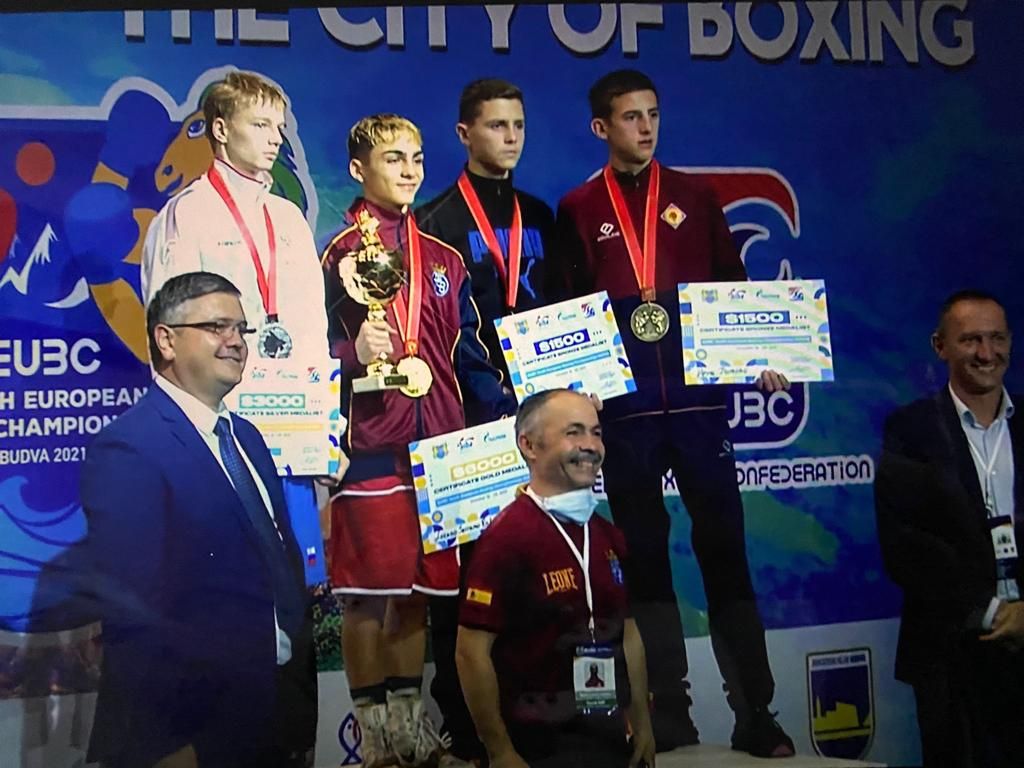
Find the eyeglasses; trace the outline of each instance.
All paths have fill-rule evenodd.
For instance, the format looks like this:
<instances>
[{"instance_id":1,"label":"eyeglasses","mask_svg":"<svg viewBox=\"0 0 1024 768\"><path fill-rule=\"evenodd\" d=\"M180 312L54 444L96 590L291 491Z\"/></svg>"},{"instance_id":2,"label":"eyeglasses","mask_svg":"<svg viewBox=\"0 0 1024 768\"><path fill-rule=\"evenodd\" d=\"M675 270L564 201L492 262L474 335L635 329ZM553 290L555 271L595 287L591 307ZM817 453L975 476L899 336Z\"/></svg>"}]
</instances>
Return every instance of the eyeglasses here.
<instances>
[{"instance_id":1,"label":"eyeglasses","mask_svg":"<svg viewBox=\"0 0 1024 768\"><path fill-rule=\"evenodd\" d=\"M205 321L189 323L165 324L171 328L194 328L203 330L216 335L222 339L227 340L232 338L236 332L244 340L246 336L256 333L256 329L249 327L246 321L239 322L221 321Z\"/></svg>"}]
</instances>

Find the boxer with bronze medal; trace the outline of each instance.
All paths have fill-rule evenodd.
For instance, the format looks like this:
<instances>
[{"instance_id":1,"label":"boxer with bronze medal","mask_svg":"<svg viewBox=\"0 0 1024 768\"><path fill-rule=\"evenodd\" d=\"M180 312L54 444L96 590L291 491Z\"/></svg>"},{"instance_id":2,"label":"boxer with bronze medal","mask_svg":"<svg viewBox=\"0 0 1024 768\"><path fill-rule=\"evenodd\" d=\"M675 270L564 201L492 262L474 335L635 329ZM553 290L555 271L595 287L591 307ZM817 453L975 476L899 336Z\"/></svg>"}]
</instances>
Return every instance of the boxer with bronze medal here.
<instances>
[{"instance_id":1,"label":"boxer with bronze medal","mask_svg":"<svg viewBox=\"0 0 1024 768\"><path fill-rule=\"evenodd\" d=\"M399 361L396 369L399 374L407 377L407 384L399 388L401 392L410 398L418 398L427 394L433 382L433 376L430 367L422 358L417 356L423 289L419 231L411 210L406 217L406 231L408 246L408 307L400 291L395 297L393 304L400 334L403 339L406 356Z\"/></svg>"},{"instance_id":2,"label":"boxer with bronze medal","mask_svg":"<svg viewBox=\"0 0 1024 768\"><path fill-rule=\"evenodd\" d=\"M645 204L644 223L644 239L642 249L623 196L610 165L605 167L603 174L605 184L640 290L642 302L633 312L630 318L630 329L639 340L651 343L661 340L668 333L670 317L666 309L656 302L655 275L658 215L657 211L660 182L660 167L657 161L652 159L650 166L650 177Z\"/></svg>"},{"instance_id":3,"label":"boxer with bronze medal","mask_svg":"<svg viewBox=\"0 0 1024 768\"><path fill-rule=\"evenodd\" d=\"M264 203L263 212L269 247L267 267L265 271L253 236L227 186L214 164L207 173L209 181L227 207L249 251L256 274L258 288L266 315L266 320L260 329L257 344L258 355L264 358L289 358L293 345L292 339L286 328L280 323L277 312L277 283L276 279L277 259L276 237L269 211Z\"/></svg>"}]
</instances>

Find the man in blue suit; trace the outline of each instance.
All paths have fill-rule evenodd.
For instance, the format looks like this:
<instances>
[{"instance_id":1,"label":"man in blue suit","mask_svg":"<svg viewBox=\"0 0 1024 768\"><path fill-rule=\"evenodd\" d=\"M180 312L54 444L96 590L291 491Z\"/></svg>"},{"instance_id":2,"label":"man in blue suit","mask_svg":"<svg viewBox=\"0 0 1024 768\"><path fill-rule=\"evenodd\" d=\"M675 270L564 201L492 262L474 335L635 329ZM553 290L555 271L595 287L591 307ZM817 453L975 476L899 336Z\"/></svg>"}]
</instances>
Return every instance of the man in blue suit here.
<instances>
[{"instance_id":1,"label":"man in blue suit","mask_svg":"<svg viewBox=\"0 0 1024 768\"><path fill-rule=\"evenodd\" d=\"M311 630L300 553L291 529L275 467L263 439L252 424L228 411L221 400L241 379L247 357L246 335L250 333L236 287L218 274L196 272L173 277L156 293L147 310L148 339L156 377L146 396L98 435L82 470L81 497L88 520L87 550L103 627L104 661L89 756L107 768L285 767L310 765L316 727L316 682Z\"/></svg>"}]
</instances>

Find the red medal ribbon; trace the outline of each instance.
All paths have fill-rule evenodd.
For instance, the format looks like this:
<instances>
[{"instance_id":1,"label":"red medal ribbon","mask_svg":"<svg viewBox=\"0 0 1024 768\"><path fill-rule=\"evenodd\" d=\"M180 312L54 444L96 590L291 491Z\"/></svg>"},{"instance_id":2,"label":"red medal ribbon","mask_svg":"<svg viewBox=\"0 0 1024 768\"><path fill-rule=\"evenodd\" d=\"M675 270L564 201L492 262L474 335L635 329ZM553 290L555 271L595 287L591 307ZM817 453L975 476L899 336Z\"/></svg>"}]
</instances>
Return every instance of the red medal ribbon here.
<instances>
[{"instance_id":1,"label":"red medal ribbon","mask_svg":"<svg viewBox=\"0 0 1024 768\"><path fill-rule=\"evenodd\" d=\"M263 305L268 317L276 319L277 314L276 295L276 271L277 267L276 238L270 215L267 207L264 203L263 210L269 244L268 268L265 273L254 238L224 180L213 164L208 171L208 179L229 210L248 248L256 273L257 281Z\"/></svg>"},{"instance_id":2,"label":"red medal ribbon","mask_svg":"<svg viewBox=\"0 0 1024 768\"><path fill-rule=\"evenodd\" d=\"M408 310L401 290L395 297L392 304L399 326L399 332L403 338L406 354L414 357L418 349L418 338L422 304L422 269L420 249L420 235L414 216L410 210L406 217L407 252L409 276L408 283Z\"/></svg>"},{"instance_id":3,"label":"red medal ribbon","mask_svg":"<svg viewBox=\"0 0 1024 768\"><path fill-rule=\"evenodd\" d=\"M490 252L500 278L506 288L506 306L510 311L515 309L518 292L522 253L523 228L520 208L517 196L513 193L513 215L510 229L509 242L508 265L507 269L500 244L466 172L464 170L458 181L458 187L478 229Z\"/></svg>"},{"instance_id":4,"label":"red medal ribbon","mask_svg":"<svg viewBox=\"0 0 1024 768\"><path fill-rule=\"evenodd\" d=\"M643 300L648 302L653 301L656 295L655 282L656 249L657 235L657 211L660 182L660 167L657 161L652 159L650 166L650 176L645 204L643 249L641 247L623 195L610 165L606 166L603 172L604 181L618 223L621 231Z\"/></svg>"}]
</instances>

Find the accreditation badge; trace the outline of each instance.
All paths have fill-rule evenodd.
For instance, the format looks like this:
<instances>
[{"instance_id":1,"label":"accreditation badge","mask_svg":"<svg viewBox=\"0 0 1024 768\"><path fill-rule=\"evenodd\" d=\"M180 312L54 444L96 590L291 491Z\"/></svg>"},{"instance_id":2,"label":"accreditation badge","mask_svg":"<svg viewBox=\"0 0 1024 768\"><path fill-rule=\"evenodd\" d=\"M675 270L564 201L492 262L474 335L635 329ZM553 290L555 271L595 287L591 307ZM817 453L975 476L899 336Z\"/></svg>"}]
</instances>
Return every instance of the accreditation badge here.
<instances>
[{"instance_id":1,"label":"accreditation badge","mask_svg":"<svg viewBox=\"0 0 1024 768\"><path fill-rule=\"evenodd\" d=\"M589 644L577 646L573 664L574 690L577 711L585 714L596 713L605 713L615 709L618 705L616 693L615 659L612 647L607 645Z\"/></svg>"},{"instance_id":2,"label":"accreditation badge","mask_svg":"<svg viewBox=\"0 0 1024 768\"><path fill-rule=\"evenodd\" d=\"M996 596L1001 599L1011 601L1020 599L1020 593L1016 579L1018 564L1018 553L1013 522L1013 518L1008 515L989 517L989 524L996 563Z\"/></svg>"},{"instance_id":3,"label":"accreditation badge","mask_svg":"<svg viewBox=\"0 0 1024 768\"><path fill-rule=\"evenodd\" d=\"M1008 515L990 518L989 522L994 550L997 561L1004 560L1015 560L1018 556L1013 519Z\"/></svg>"}]
</instances>

